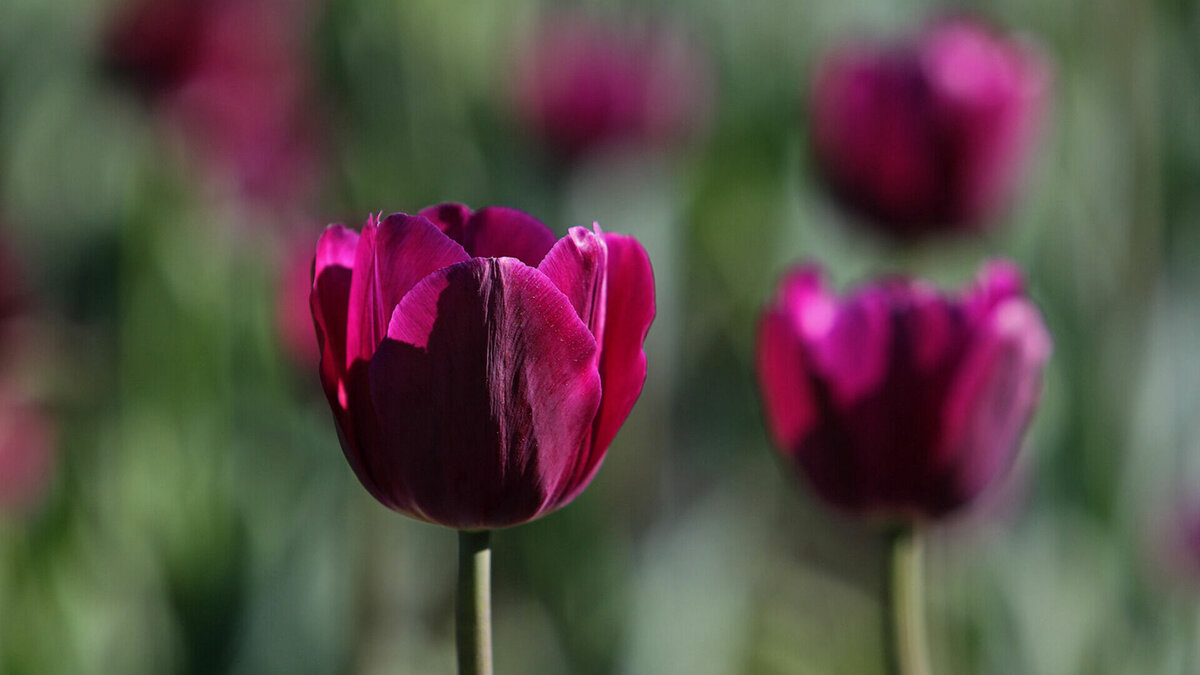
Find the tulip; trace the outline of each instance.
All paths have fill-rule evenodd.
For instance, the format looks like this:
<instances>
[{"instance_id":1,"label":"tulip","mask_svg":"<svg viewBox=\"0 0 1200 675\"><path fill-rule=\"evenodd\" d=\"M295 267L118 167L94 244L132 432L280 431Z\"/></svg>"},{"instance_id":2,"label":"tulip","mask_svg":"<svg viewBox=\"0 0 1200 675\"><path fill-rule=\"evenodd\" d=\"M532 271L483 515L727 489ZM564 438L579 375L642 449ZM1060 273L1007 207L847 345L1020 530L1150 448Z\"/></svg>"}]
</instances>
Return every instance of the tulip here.
<instances>
[{"instance_id":1,"label":"tulip","mask_svg":"<svg viewBox=\"0 0 1200 675\"><path fill-rule=\"evenodd\" d=\"M545 225L517 210L493 206L473 212L459 204L442 204L411 215L369 218L360 235L338 224L328 228L317 243L310 303L321 351L320 378L331 407L345 456L364 487L382 504L411 517L461 530L458 627L460 672L490 673L490 625L488 617L488 530L524 523L564 506L584 489L596 472L611 441L641 392L647 370L642 345L654 314L654 277L644 249L630 237L577 227L559 241Z\"/></svg>"},{"instance_id":2,"label":"tulip","mask_svg":"<svg viewBox=\"0 0 1200 675\"><path fill-rule=\"evenodd\" d=\"M833 52L819 67L812 91L811 136L817 169L840 202L878 229L901 239L936 232L982 228L1009 201L1030 153L1049 90L1049 68L1038 52L1023 42L1011 40L972 18L958 17L933 23L916 42L889 48L855 43Z\"/></svg>"},{"instance_id":3,"label":"tulip","mask_svg":"<svg viewBox=\"0 0 1200 675\"><path fill-rule=\"evenodd\" d=\"M286 202L302 195L315 179L317 158L309 79L303 47L305 0L135 0L116 16L105 40L106 61L142 92L157 111L187 138L189 149L212 169L212 176L232 177L232 183L249 196Z\"/></svg>"},{"instance_id":4,"label":"tulip","mask_svg":"<svg viewBox=\"0 0 1200 675\"><path fill-rule=\"evenodd\" d=\"M1011 263L997 262L985 267L976 284L955 298L918 281L895 279L864 287L841 299L829 293L818 268L801 267L784 278L775 300L762 316L758 344L758 368L768 424L775 441L826 502L845 510L899 519L940 517L967 503L1010 465L1039 396L1042 371L1052 345L1038 311L1025 296L1020 273Z\"/></svg>"},{"instance_id":5,"label":"tulip","mask_svg":"<svg viewBox=\"0 0 1200 675\"><path fill-rule=\"evenodd\" d=\"M504 528L537 518L565 505L585 488L640 393L646 368L642 345L654 313L653 278L647 255L634 238L576 227L558 242L547 227L524 213L498 206L474 211L448 203L418 213L368 219L360 235L338 224L327 229L318 242L310 303L322 352L320 374L348 461L364 487L384 505L416 519L465 530Z\"/></svg>"},{"instance_id":6,"label":"tulip","mask_svg":"<svg viewBox=\"0 0 1200 675\"><path fill-rule=\"evenodd\" d=\"M1009 262L987 264L975 285L956 295L945 294L917 280L893 279L862 287L842 299L831 294L816 267L802 266L788 274L760 320L757 362L767 422L775 442L822 499L843 511L880 518L885 522L890 561L885 574L884 614L889 673L923 675L929 672L920 607L920 548L916 525L948 515L974 498L1011 464L1040 393L1042 372L1052 346L1039 312L1025 296L1020 272Z\"/></svg>"},{"instance_id":7,"label":"tulip","mask_svg":"<svg viewBox=\"0 0 1200 675\"><path fill-rule=\"evenodd\" d=\"M705 116L709 102L710 80L706 64L698 49L681 35L664 27L640 29L606 24L577 15L544 20L518 65L516 98L519 112L525 123L564 156L575 156L613 145L665 146L686 136Z\"/></svg>"},{"instance_id":8,"label":"tulip","mask_svg":"<svg viewBox=\"0 0 1200 675\"><path fill-rule=\"evenodd\" d=\"M297 365L309 368L318 361L321 352L314 331L309 299L312 288L312 241L306 237L303 245L290 245L278 273L275 306L275 323L280 345L287 356Z\"/></svg>"},{"instance_id":9,"label":"tulip","mask_svg":"<svg viewBox=\"0 0 1200 675\"><path fill-rule=\"evenodd\" d=\"M15 397L9 390L0 394L0 513L13 514L25 514L34 509L50 487L54 473L55 457L52 426L44 413L37 405Z\"/></svg>"}]
</instances>

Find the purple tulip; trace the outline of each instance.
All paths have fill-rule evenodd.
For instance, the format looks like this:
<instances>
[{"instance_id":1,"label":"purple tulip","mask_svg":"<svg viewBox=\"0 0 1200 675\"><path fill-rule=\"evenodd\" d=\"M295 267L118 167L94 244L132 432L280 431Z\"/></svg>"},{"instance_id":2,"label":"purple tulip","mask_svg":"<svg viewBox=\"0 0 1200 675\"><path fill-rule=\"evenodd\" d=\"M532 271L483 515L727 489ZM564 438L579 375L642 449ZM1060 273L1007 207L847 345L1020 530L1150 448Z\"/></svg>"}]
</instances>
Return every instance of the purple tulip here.
<instances>
[{"instance_id":1,"label":"purple tulip","mask_svg":"<svg viewBox=\"0 0 1200 675\"><path fill-rule=\"evenodd\" d=\"M710 85L707 65L696 47L678 32L662 27L635 27L606 24L580 15L570 15L544 21L518 66L517 106L526 123L563 155L575 155L613 145L666 145L684 138L707 114Z\"/></svg>"},{"instance_id":2,"label":"purple tulip","mask_svg":"<svg viewBox=\"0 0 1200 675\"><path fill-rule=\"evenodd\" d=\"M40 406L15 396L7 387L0 394L0 512L8 514L25 514L33 510L41 502L52 482L55 464L54 430Z\"/></svg>"},{"instance_id":3,"label":"purple tulip","mask_svg":"<svg viewBox=\"0 0 1200 675\"><path fill-rule=\"evenodd\" d=\"M114 19L105 46L107 61L135 84L160 114L185 135L191 152L212 169L211 175L228 179L248 196L287 203L304 194L315 180L319 153L314 141L319 124L313 112L310 81L302 39L306 28L307 0L134 0Z\"/></svg>"},{"instance_id":4,"label":"purple tulip","mask_svg":"<svg viewBox=\"0 0 1200 675\"><path fill-rule=\"evenodd\" d=\"M992 263L985 268L976 285L955 298L916 280L895 279L868 285L840 299L829 292L818 268L800 267L784 278L774 302L765 310L760 323L757 362L768 425L776 442L826 501L848 511L895 517L939 517L969 501L1011 464L1040 392L1042 371L1052 346L1037 308L1025 297L1020 272L1010 263Z\"/></svg>"},{"instance_id":5,"label":"purple tulip","mask_svg":"<svg viewBox=\"0 0 1200 675\"><path fill-rule=\"evenodd\" d=\"M338 224L327 229L318 242L310 304L322 352L320 373L346 457L362 484L385 506L418 519L459 529L493 529L526 522L564 506L587 486L642 389L647 370L642 345L654 313L654 282L648 257L639 243L630 237L575 227L560 241L539 220L515 210L494 206L473 212L457 203L428 208L416 216L400 214L368 219L360 235Z\"/></svg>"},{"instance_id":6,"label":"purple tulip","mask_svg":"<svg viewBox=\"0 0 1200 675\"><path fill-rule=\"evenodd\" d=\"M1025 43L1005 38L979 22L959 16L933 23L915 43L891 48L857 44L835 51L820 65L812 93L812 142L819 171L840 201L876 227L897 236L906 237L942 230L969 229L982 226L1006 204L1015 188L1032 145L1049 91L1049 68L1038 52Z\"/></svg>"}]
</instances>

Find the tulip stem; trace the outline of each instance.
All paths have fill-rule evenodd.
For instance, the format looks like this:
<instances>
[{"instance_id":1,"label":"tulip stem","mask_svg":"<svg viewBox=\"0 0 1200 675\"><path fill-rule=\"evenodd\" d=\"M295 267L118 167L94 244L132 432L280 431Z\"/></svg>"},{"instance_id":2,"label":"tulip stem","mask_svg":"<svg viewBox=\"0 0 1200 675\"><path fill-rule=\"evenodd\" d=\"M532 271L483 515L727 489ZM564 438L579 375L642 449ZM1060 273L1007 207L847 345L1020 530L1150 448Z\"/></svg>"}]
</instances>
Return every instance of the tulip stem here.
<instances>
[{"instance_id":1,"label":"tulip stem","mask_svg":"<svg viewBox=\"0 0 1200 675\"><path fill-rule=\"evenodd\" d=\"M885 571L882 616L884 624L884 646L888 675L930 675L931 671L927 647L924 611L922 549L920 535L915 527L905 526L889 532L887 558L884 567Z\"/></svg>"},{"instance_id":2,"label":"tulip stem","mask_svg":"<svg viewBox=\"0 0 1200 675\"><path fill-rule=\"evenodd\" d=\"M490 531L463 531L459 532L459 565L457 587L456 626L456 644L459 675L492 675L491 609L490 604Z\"/></svg>"}]
</instances>

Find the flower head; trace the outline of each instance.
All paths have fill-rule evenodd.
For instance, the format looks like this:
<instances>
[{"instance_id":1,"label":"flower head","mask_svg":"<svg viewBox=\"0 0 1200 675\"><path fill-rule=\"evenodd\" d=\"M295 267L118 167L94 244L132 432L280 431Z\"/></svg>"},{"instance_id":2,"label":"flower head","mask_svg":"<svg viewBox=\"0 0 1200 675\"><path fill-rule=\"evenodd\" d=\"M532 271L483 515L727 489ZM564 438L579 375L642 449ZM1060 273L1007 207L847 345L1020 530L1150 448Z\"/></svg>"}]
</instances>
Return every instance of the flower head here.
<instances>
[{"instance_id":1,"label":"flower head","mask_svg":"<svg viewBox=\"0 0 1200 675\"><path fill-rule=\"evenodd\" d=\"M984 269L977 284L958 296L947 295L919 281L893 279L866 286L841 299L829 292L818 269L802 266L784 277L775 300L762 314L758 345L758 370L768 425L778 446L826 501L847 510L896 517L938 517L968 502L1010 465L1039 396L1042 370L1052 347L1038 310L1024 296L1020 274L1011 263L993 263Z\"/></svg>"},{"instance_id":2,"label":"flower head","mask_svg":"<svg viewBox=\"0 0 1200 675\"><path fill-rule=\"evenodd\" d=\"M1016 185L1032 145L1049 91L1049 67L1028 44L1006 38L979 22L964 16L935 21L914 43L891 47L851 44L833 52L820 65L812 90L812 140L817 166L839 200L881 230L903 238L933 231L980 227L1006 203Z\"/></svg>"},{"instance_id":3,"label":"flower head","mask_svg":"<svg viewBox=\"0 0 1200 675\"><path fill-rule=\"evenodd\" d=\"M654 313L654 285L649 261L642 247L630 237L575 227L560 241L542 223L519 211L495 206L475 211L456 204L442 204L418 213L368 219L360 235L338 224L327 229L318 242L310 303L322 353L320 373L346 457L362 484L384 505L415 518L460 529L500 528L531 520L567 504L587 486L642 389L646 368L642 345Z\"/></svg>"},{"instance_id":4,"label":"flower head","mask_svg":"<svg viewBox=\"0 0 1200 675\"><path fill-rule=\"evenodd\" d=\"M706 62L692 42L664 26L642 27L610 25L577 14L544 21L538 28L532 44L519 63L517 103L524 121L564 155L575 155L606 146L625 144L662 145L681 139L706 116L710 85Z\"/></svg>"}]
</instances>

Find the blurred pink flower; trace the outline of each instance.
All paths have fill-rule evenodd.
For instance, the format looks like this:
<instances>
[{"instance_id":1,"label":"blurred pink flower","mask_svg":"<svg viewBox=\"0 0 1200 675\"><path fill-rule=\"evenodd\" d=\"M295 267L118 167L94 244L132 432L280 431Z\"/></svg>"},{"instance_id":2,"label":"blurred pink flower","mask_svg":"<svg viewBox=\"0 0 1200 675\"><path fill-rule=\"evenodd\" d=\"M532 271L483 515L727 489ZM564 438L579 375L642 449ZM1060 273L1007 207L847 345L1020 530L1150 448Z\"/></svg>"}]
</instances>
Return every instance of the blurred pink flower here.
<instances>
[{"instance_id":1,"label":"blurred pink flower","mask_svg":"<svg viewBox=\"0 0 1200 675\"><path fill-rule=\"evenodd\" d=\"M24 514L36 508L50 486L55 466L55 453L52 428L44 412L34 404L16 397L10 392L2 392L0 396L0 511L10 514Z\"/></svg>"},{"instance_id":2,"label":"blurred pink flower","mask_svg":"<svg viewBox=\"0 0 1200 675\"><path fill-rule=\"evenodd\" d=\"M232 182L247 195L270 200L288 200L305 195L316 179L318 149L315 142L319 124L313 105L304 43L308 0L134 0L116 17L106 44L108 60L137 85L187 138L192 151L213 168L214 176L232 175Z\"/></svg>"},{"instance_id":3,"label":"blurred pink flower","mask_svg":"<svg viewBox=\"0 0 1200 675\"><path fill-rule=\"evenodd\" d=\"M565 506L588 486L613 439L640 395L647 371L642 345L655 312L653 274L645 250L631 237L576 226L560 240L542 223L517 210L493 206L473 212L459 204L442 204L412 216L401 214L369 219L360 234L339 225L329 227L318 241L310 302L322 349L320 375L347 459L364 487L384 505L414 518L460 529L494 529L526 522Z\"/></svg>"},{"instance_id":4,"label":"blurred pink flower","mask_svg":"<svg viewBox=\"0 0 1200 675\"><path fill-rule=\"evenodd\" d=\"M845 510L893 518L940 517L973 499L1011 463L1040 394L1043 369L1052 346L1039 312L1025 296L1020 272L1010 263L992 263L983 270L977 283L955 298L918 281L897 278L866 286L840 299L829 291L818 268L800 266L785 277L760 322L757 363L767 422L776 443L824 500Z\"/></svg>"},{"instance_id":5,"label":"blurred pink flower","mask_svg":"<svg viewBox=\"0 0 1200 675\"><path fill-rule=\"evenodd\" d=\"M516 103L526 124L542 136L554 149L565 155L575 155L611 145L637 145L660 146L681 140L700 125L707 116L711 95L709 64L695 44L678 31L662 26L620 26L577 14L544 19L518 62Z\"/></svg>"},{"instance_id":6,"label":"blurred pink flower","mask_svg":"<svg viewBox=\"0 0 1200 675\"><path fill-rule=\"evenodd\" d=\"M936 21L913 43L888 48L853 42L832 53L820 65L813 86L811 132L817 166L839 200L881 230L902 237L942 230L978 228L994 215L1010 200L1032 147L1050 90L1050 67L1029 44L1007 38L978 21L960 16Z\"/></svg>"},{"instance_id":7,"label":"blurred pink flower","mask_svg":"<svg viewBox=\"0 0 1200 675\"><path fill-rule=\"evenodd\" d=\"M309 298L312 286L313 253L312 238L305 237L289 246L279 271L276 288L275 320L277 333L284 350L294 363L310 369L318 363L320 350L314 330L312 314L310 309Z\"/></svg>"}]
</instances>

